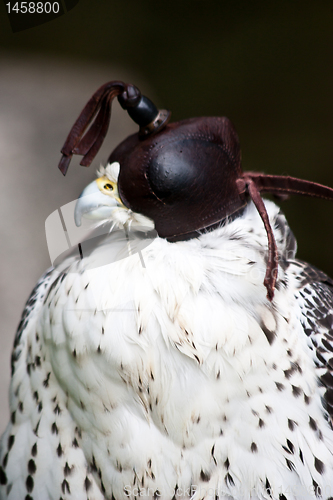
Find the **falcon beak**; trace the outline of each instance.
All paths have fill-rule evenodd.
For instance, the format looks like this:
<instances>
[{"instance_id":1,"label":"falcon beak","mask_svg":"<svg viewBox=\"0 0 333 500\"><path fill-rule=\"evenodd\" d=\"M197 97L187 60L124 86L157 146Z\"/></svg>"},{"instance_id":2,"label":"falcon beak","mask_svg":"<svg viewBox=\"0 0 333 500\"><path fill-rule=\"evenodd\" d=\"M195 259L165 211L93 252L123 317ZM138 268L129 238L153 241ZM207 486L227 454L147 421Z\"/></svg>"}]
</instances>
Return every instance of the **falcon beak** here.
<instances>
[{"instance_id":1,"label":"falcon beak","mask_svg":"<svg viewBox=\"0 0 333 500\"><path fill-rule=\"evenodd\" d=\"M114 211L120 208L126 208L121 201L119 195L116 182L111 182L106 176L103 176L90 183L82 192L76 204L74 214L75 223L77 227L80 227L82 222L82 217L89 219L100 220L109 219Z\"/></svg>"}]
</instances>

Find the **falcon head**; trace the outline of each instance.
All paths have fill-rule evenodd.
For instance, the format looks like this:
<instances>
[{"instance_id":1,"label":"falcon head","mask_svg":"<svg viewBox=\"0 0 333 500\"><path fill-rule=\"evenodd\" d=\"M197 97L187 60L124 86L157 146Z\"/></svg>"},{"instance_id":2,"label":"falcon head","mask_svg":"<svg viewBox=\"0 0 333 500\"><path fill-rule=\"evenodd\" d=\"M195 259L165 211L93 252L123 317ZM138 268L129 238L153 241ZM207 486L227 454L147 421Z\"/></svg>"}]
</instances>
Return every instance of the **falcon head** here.
<instances>
[{"instance_id":1,"label":"falcon head","mask_svg":"<svg viewBox=\"0 0 333 500\"><path fill-rule=\"evenodd\" d=\"M238 216L251 198L259 213L267 233L268 251L266 274L264 282L269 300L273 299L278 269L278 251L268 214L261 196L262 191L281 197L294 193L319 197L333 200L333 189L312 182L290 177L242 171L240 147L238 137L229 119L225 117L207 117L193 118L169 124L170 111L160 110L133 85L118 81L113 81L101 86L87 103L71 130L62 149L62 158L59 164L60 171L65 175L73 154L82 155L81 165L89 166L96 155L106 135L110 118L112 100L117 97L120 104L140 127L139 132L128 137L114 150L109 159L110 164L96 181L88 186L78 202L75 216L76 224L80 225L82 216L100 219L111 217L116 224L128 224L141 217L153 223L159 236L173 242L198 237L204 231L214 229L230 216ZM90 201L83 198L91 195Z\"/></svg>"},{"instance_id":2,"label":"falcon head","mask_svg":"<svg viewBox=\"0 0 333 500\"><path fill-rule=\"evenodd\" d=\"M82 218L93 220L101 224L111 221L115 227L124 226L128 228L133 227L138 230L141 228L145 230L154 228L154 222L150 219L139 213L134 212L123 204L120 198L118 190L118 178L121 165L117 162L113 162L105 167L101 166L97 173L98 177L85 188L81 194L76 204L74 214L76 226L80 227L82 223Z\"/></svg>"}]
</instances>

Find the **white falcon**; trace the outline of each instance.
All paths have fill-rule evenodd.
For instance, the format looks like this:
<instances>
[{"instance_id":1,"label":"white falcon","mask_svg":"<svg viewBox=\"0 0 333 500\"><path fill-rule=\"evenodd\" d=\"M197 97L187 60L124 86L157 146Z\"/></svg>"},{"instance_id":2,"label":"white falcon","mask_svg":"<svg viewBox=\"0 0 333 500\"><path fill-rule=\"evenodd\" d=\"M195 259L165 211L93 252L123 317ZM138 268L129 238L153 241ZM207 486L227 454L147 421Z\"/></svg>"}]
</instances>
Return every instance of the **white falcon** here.
<instances>
[{"instance_id":1,"label":"white falcon","mask_svg":"<svg viewBox=\"0 0 333 500\"><path fill-rule=\"evenodd\" d=\"M333 498L333 281L320 271L295 258L296 241L278 205L260 198L260 190L278 194L299 192L333 199L331 188L293 178L242 173L239 166L239 145L228 119L193 119L166 126L161 118L154 135L150 128L143 140L133 135L115 150L108 165L100 170L99 178L86 188L76 205L75 218L78 227L85 219L95 220L98 227L110 227L86 252L67 255L40 279L26 305L14 342L10 396L11 418L0 444L0 500L88 500L154 499L303 500ZM100 123L69 150L87 155L103 128ZM147 117L141 120L133 112L143 106L139 98L129 109L144 133ZM130 86L124 90L118 81L106 90L120 89L117 95L133 100ZM105 114L106 93L100 92L95 100Z\"/></svg>"}]
</instances>

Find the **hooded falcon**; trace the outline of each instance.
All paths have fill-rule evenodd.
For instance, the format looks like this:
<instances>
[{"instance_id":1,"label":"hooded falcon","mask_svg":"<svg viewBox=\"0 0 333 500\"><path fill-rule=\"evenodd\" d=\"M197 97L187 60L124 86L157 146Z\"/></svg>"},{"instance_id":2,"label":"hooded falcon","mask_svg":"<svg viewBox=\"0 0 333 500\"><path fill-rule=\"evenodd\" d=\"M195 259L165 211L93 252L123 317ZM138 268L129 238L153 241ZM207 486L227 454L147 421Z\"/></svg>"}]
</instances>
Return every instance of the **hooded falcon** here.
<instances>
[{"instance_id":1,"label":"hooded falcon","mask_svg":"<svg viewBox=\"0 0 333 500\"><path fill-rule=\"evenodd\" d=\"M81 164L89 166L107 133L111 104L115 96L141 130L124 141L112 152L107 165L99 170L98 178L84 190L72 215L78 229L90 221L93 232L58 258L35 287L27 303L14 341L10 395L11 418L0 443L0 500L119 500L123 499L202 500L300 500L333 498L333 281L322 272L296 258L296 241L279 206L260 197L265 191L281 198L293 193L333 199L333 189L301 179L241 171L239 140L228 118L194 118L168 124L170 113L159 109L133 85L109 81L94 94L75 123L63 147L60 169L65 175L73 153L83 155Z\"/></svg>"}]
</instances>

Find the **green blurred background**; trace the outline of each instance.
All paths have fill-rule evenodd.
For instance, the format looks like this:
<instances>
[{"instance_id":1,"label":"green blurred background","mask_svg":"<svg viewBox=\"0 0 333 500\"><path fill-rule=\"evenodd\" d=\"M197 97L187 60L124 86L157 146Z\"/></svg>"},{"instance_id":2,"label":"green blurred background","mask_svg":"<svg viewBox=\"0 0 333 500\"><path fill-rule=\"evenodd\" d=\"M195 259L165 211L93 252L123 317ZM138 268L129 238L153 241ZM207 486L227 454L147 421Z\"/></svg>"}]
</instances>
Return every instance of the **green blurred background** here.
<instances>
[{"instance_id":1,"label":"green blurred background","mask_svg":"<svg viewBox=\"0 0 333 500\"><path fill-rule=\"evenodd\" d=\"M37 27L12 34L6 14L5 7L1 5L0 47L8 52L19 52L55 57L77 62L99 63L134 70L153 90L159 104L172 110L174 120L199 115L226 115L233 121L241 140L244 169L261 170L270 173L294 175L333 185L333 151L332 128L333 104L332 92L333 86L333 1L311 0L248 1L170 0L166 2L149 0L104 1L80 0L76 7L62 17ZM333 264L331 256L333 206L327 202L305 198L292 200L282 205L299 242L299 257L310 261L333 275Z\"/></svg>"}]
</instances>

